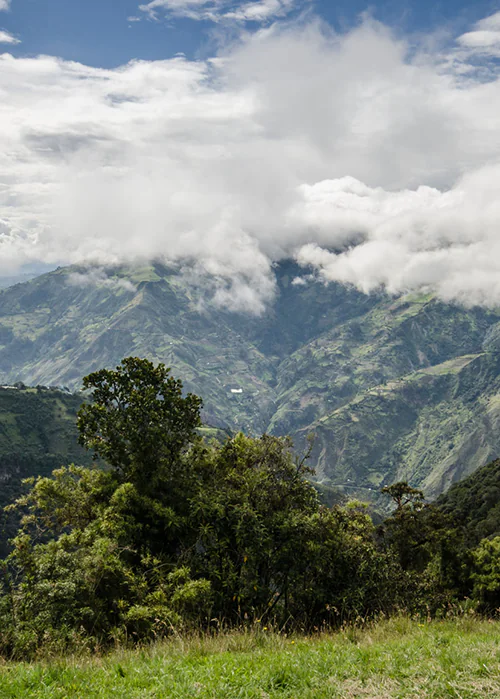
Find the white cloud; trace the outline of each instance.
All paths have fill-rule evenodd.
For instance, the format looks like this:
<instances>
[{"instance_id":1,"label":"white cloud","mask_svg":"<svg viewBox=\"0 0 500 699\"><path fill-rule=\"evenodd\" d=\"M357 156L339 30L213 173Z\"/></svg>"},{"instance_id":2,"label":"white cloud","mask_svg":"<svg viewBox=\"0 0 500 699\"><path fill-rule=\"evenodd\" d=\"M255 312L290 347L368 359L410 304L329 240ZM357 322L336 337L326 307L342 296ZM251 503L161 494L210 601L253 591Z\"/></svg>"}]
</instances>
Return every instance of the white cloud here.
<instances>
[{"instance_id":1,"label":"white cloud","mask_svg":"<svg viewBox=\"0 0 500 699\"><path fill-rule=\"evenodd\" d=\"M71 285L84 287L88 286L97 287L102 287L114 289L122 289L130 292L134 292L138 289L130 280L113 276L109 276L104 269L97 267L92 267L80 272L71 272L68 276L68 283Z\"/></svg>"},{"instance_id":2,"label":"white cloud","mask_svg":"<svg viewBox=\"0 0 500 699\"><path fill-rule=\"evenodd\" d=\"M0 30L0 44L5 44L16 45L20 43L21 43L21 41L9 32L2 30Z\"/></svg>"},{"instance_id":3,"label":"white cloud","mask_svg":"<svg viewBox=\"0 0 500 699\"><path fill-rule=\"evenodd\" d=\"M484 54L494 56L500 56L500 12L497 12L492 15L477 22L473 30L462 35L458 39L458 43L472 54Z\"/></svg>"},{"instance_id":4,"label":"white cloud","mask_svg":"<svg viewBox=\"0 0 500 699\"><path fill-rule=\"evenodd\" d=\"M261 0L256 2L250 2L244 3L235 9L226 11L222 16L226 19L233 19L239 21L243 21L266 22L267 20L285 16L296 6L295 0Z\"/></svg>"},{"instance_id":5,"label":"white cloud","mask_svg":"<svg viewBox=\"0 0 500 699\"><path fill-rule=\"evenodd\" d=\"M313 267L324 280L354 284L366 293L382 287L395 294L423 289L435 291L442 299L472 305L497 306L500 299L500 237L499 233L500 205L495 196L500 180L500 163L481 168L461 177L454 187L444 192L429 187L393 192L370 188L351 178L323 182L303 189L304 220L330 235L333 230L337 231L337 246L352 240L354 230L361 236L361 242L343 251L333 252L315 242L304 245L297 251L297 258L301 264Z\"/></svg>"},{"instance_id":6,"label":"white cloud","mask_svg":"<svg viewBox=\"0 0 500 699\"><path fill-rule=\"evenodd\" d=\"M11 0L0 0L0 11L8 11L10 8Z\"/></svg>"},{"instance_id":7,"label":"white cloud","mask_svg":"<svg viewBox=\"0 0 500 699\"><path fill-rule=\"evenodd\" d=\"M219 15L219 11L225 5L225 0L151 0L151 2L140 5L139 9L147 14L152 18L157 19L159 11L166 12L172 16L185 17L193 19L213 19Z\"/></svg>"},{"instance_id":8,"label":"white cloud","mask_svg":"<svg viewBox=\"0 0 500 699\"><path fill-rule=\"evenodd\" d=\"M367 291L383 285L392 292L431 287L447 300L489 304L500 304L500 77L491 73L488 82L469 71L465 58L457 71L457 53L451 62L439 47L431 54L408 46L382 25L367 19L346 35L333 34L317 23L271 27L253 34L212 60L191 62L182 57L157 62L134 62L115 70L103 70L49 57L27 58L0 57L0 268L11 271L22 263L114 263L160 258L178 263L197 284L203 277L214 302L236 310L261 311L274 294L273 261L293 254L325 279L344 281Z\"/></svg>"},{"instance_id":9,"label":"white cloud","mask_svg":"<svg viewBox=\"0 0 500 699\"><path fill-rule=\"evenodd\" d=\"M146 13L153 19L158 19L160 10L169 16L189 18L195 20L201 20L218 22L222 21L255 22L261 23L284 16L298 5L298 0L259 0L236 3L231 0L154 0L150 2L139 6L140 10Z\"/></svg>"}]
</instances>

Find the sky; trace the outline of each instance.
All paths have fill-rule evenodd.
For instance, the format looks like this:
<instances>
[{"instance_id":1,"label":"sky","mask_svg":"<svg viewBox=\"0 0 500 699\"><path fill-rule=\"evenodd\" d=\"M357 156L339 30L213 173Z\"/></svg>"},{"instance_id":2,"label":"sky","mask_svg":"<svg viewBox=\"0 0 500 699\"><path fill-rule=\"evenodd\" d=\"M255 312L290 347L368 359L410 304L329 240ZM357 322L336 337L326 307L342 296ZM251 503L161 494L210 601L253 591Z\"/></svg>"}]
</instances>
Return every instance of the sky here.
<instances>
[{"instance_id":1,"label":"sky","mask_svg":"<svg viewBox=\"0 0 500 699\"><path fill-rule=\"evenodd\" d=\"M298 285L313 279L353 285L367 293L382 288L393 294L430 290L446 301L468 305L500 306L500 2L383 2L291 0L121 0L0 0L0 274L13 274L27 268L65 264L109 265L162 258L205 282L213 303L239 312L262 313L276 294L273 263L293 257L304 267ZM78 274L79 283L107 284L105 271Z\"/></svg>"}]
</instances>

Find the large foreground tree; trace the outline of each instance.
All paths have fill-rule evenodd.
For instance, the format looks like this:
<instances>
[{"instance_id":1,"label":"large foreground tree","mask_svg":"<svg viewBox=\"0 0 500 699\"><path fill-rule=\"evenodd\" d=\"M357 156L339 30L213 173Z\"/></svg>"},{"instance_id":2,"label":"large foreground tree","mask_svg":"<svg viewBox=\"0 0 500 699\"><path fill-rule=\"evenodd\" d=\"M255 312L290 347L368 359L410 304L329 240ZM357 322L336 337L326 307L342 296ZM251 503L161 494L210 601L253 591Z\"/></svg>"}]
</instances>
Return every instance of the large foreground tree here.
<instances>
[{"instance_id":1,"label":"large foreground tree","mask_svg":"<svg viewBox=\"0 0 500 699\"><path fill-rule=\"evenodd\" d=\"M201 399L193 394L182 395L182 382L170 376L170 369L161 364L155 365L148 360L130 357L123 360L115 370L104 369L90 374L83 379L83 387L91 392L91 401L82 407L78 416L79 442L87 448L94 450L95 454L118 471L124 480L135 483L139 488L155 486L162 468L174 469L182 453L194 438L196 429L201 423L200 417Z\"/></svg>"}]
</instances>

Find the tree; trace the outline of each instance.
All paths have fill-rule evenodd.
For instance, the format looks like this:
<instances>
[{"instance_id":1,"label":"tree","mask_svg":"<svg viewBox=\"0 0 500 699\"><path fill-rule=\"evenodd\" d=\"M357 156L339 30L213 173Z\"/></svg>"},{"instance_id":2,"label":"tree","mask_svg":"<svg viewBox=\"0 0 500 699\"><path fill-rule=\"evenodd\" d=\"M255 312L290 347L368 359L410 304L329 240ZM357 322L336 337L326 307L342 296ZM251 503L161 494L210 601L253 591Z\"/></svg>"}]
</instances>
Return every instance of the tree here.
<instances>
[{"instance_id":1,"label":"tree","mask_svg":"<svg viewBox=\"0 0 500 699\"><path fill-rule=\"evenodd\" d=\"M123 544L137 552L146 549L155 555L167 555L172 560L191 544L196 534L190 514L190 503L196 493L197 481L193 469L197 467L196 460L188 456L191 448L202 443L195 430L201 424L200 415L202 400L191 392L184 396L181 381L170 376L170 369L161 364L155 367L149 360L130 357L123 360L115 370L101 370L93 373L83 379L84 388L91 390L91 402L83 406L78 414L78 426L81 444L91 450L113 468L120 484L112 498L113 512L110 522Z\"/></svg>"},{"instance_id":2,"label":"tree","mask_svg":"<svg viewBox=\"0 0 500 699\"><path fill-rule=\"evenodd\" d=\"M182 397L182 382L170 377L170 369L161 364L155 367L149 360L130 357L123 360L115 370L100 370L85 377L83 381L84 388L91 391L91 402L82 407L78 415L79 442L119 472L123 481L133 482L139 489L154 489L158 481L158 473L162 466L174 471L181 454L195 438L195 430L200 424L201 398L190 393Z\"/></svg>"},{"instance_id":3,"label":"tree","mask_svg":"<svg viewBox=\"0 0 500 699\"><path fill-rule=\"evenodd\" d=\"M383 488L382 492L391 497L396 507L391 516L387 518L381 528L385 541L396 554L402 570L423 573L432 571L433 581L437 586L448 586L456 581L456 558L453 554L453 546L448 545L452 542L456 542L456 537L450 529L451 520L434 505L426 503L422 491L413 488L403 481Z\"/></svg>"},{"instance_id":4,"label":"tree","mask_svg":"<svg viewBox=\"0 0 500 699\"><path fill-rule=\"evenodd\" d=\"M293 458L291 439L264 435L259 438L247 437L241 433L219 445L212 445L204 454L206 480L193 503L193 515L199 522L197 543L193 550L195 554L189 562L191 568L212 581L220 616L237 622L245 618L253 619L288 606L289 591L293 584L292 570L300 559L299 541L308 535L309 517L318 511L318 496L312 485L305 480L304 475L310 472L303 459Z\"/></svg>"},{"instance_id":5,"label":"tree","mask_svg":"<svg viewBox=\"0 0 500 699\"><path fill-rule=\"evenodd\" d=\"M481 611L489 612L498 611L500 608L500 535L490 540L484 538L473 552L473 571L472 575L473 587L473 596L480 604Z\"/></svg>"},{"instance_id":6,"label":"tree","mask_svg":"<svg viewBox=\"0 0 500 699\"><path fill-rule=\"evenodd\" d=\"M403 481L392 484L381 489L382 493L387 495L392 498L396 506L396 512L400 512L404 508L415 510L422 509L424 498L423 492L412 487Z\"/></svg>"},{"instance_id":7,"label":"tree","mask_svg":"<svg viewBox=\"0 0 500 699\"><path fill-rule=\"evenodd\" d=\"M387 608L387 598L392 603L390 586L384 577L386 558L376 550L373 524L362 507L321 507L315 487L304 477L311 474L304 458L294 457L290 438L281 438L265 434L258 439L239 434L222 445L212 445L205 457L207 479L193 504L193 517L198 520L198 537L187 562L192 571L211 582L215 601L213 613L230 623L240 624L248 620L260 620L264 623L299 625L303 628L338 623ZM380 595L375 591L379 581Z\"/></svg>"}]
</instances>

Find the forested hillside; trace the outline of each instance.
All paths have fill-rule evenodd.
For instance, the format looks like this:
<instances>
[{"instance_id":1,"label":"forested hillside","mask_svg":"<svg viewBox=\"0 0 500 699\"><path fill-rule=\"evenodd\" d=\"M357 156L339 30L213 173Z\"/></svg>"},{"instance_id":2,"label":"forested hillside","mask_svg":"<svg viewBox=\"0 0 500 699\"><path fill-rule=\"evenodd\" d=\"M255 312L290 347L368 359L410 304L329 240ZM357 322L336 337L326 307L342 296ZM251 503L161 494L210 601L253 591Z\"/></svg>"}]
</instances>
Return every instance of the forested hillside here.
<instances>
[{"instance_id":1,"label":"forested hillside","mask_svg":"<svg viewBox=\"0 0 500 699\"><path fill-rule=\"evenodd\" d=\"M477 545L482 538L500 536L500 458L475 471L475 473L452 486L449 491L438 499L437 504L441 511L451 516L455 522L464 528L467 542L471 545Z\"/></svg>"},{"instance_id":2,"label":"forested hillside","mask_svg":"<svg viewBox=\"0 0 500 699\"><path fill-rule=\"evenodd\" d=\"M0 387L0 505L2 509L20 495L22 491L21 479L35 475L48 476L55 469L73 462L90 465L92 458L89 453L78 445L78 435L76 425L76 413L82 401L82 395L75 395L53 388L25 388L18 386ZM6 540L15 531L16 521L4 518L3 513L1 521L3 529L0 534L0 552L4 552Z\"/></svg>"},{"instance_id":3,"label":"forested hillside","mask_svg":"<svg viewBox=\"0 0 500 699\"><path fill-rule=\"evenodd\" d=\"M260 317L230 312L208 303L206 290L178 271L158 264L140 268L64 268L0 291L0 382L65 385L78 390L83 376L99 367L116 365L123 356L136 355L167 363L188 389L204 398L203 422L231 433L241 430L253 434L291 434L299 450L303 450L307 433L318 435L311 460L321 481L364 499L374 498L380 487L402 478L436 496L458 479L500 455L498 422L500 405L499 362L500 312L446 305L427 295L393 298L380 294L366 295L347 287L312 280L291 261L276 268L278 292L274 304Z\"/></svg>"}]
</instances>

